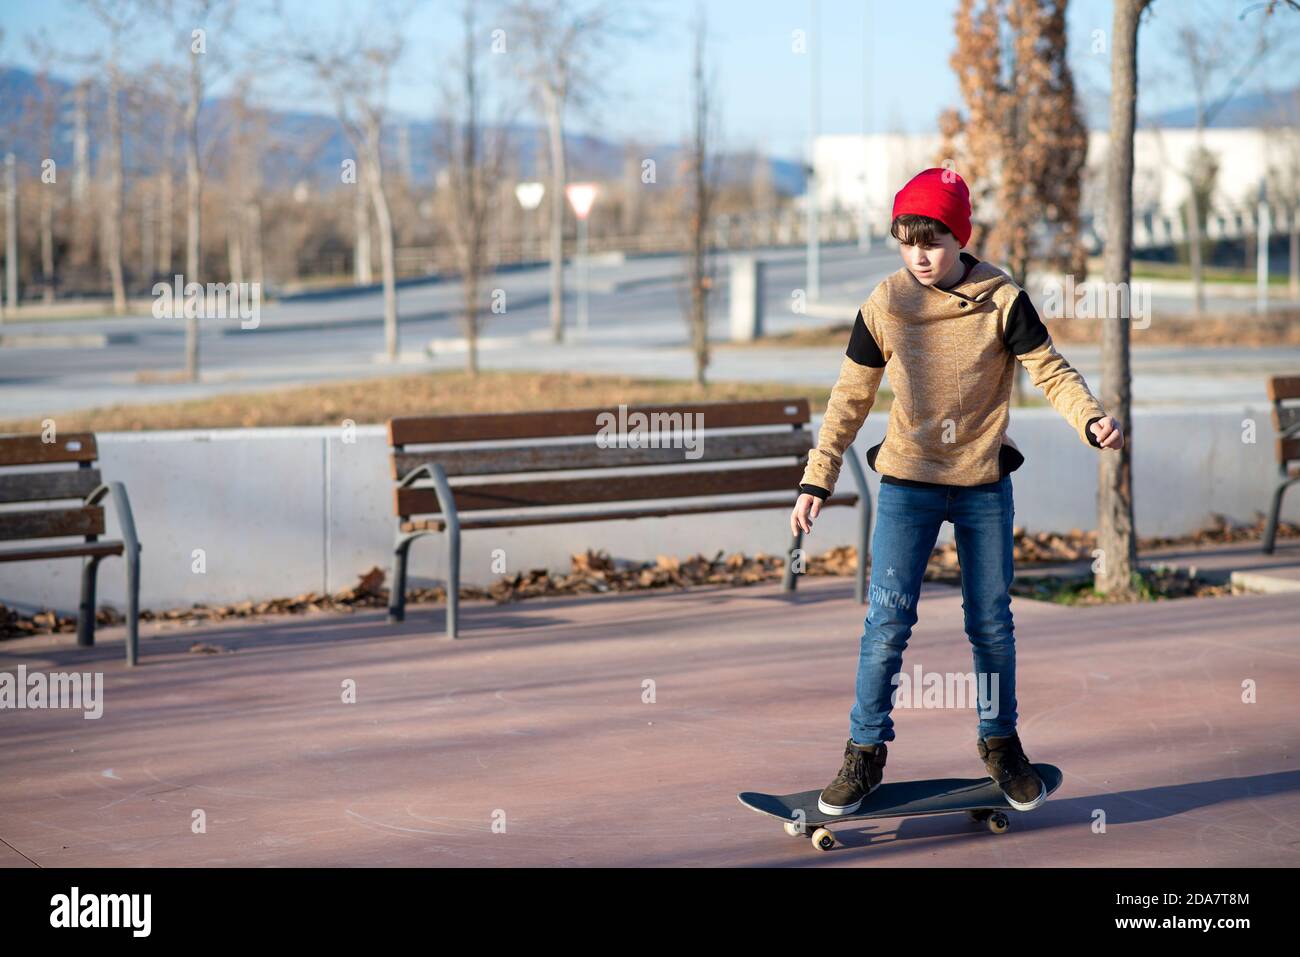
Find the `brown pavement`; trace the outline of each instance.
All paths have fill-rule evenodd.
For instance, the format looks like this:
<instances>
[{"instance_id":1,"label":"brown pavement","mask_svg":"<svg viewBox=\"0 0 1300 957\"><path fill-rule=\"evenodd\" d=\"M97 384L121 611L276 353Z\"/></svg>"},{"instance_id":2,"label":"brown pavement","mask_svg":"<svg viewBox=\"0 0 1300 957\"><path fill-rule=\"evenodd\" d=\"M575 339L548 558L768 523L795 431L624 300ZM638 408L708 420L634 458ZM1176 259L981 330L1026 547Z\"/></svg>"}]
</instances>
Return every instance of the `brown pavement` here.
<instances>
[{"instance_id":1,"label":"brown pavement","mask_svg":"<svg viewBox=\"0 0 1300 957\"><path fill-rule=\"evenodd\" d=\"M194 626L150 624L142 630L141 666L124 667L120 629L105 629L95 649L79 649L67 635L0 642L0 671L102 671L104 715L92 721L69 709L0 711L0 866L493 865L1297 866L1300 861L1300 597L1293 593L1182 600L1117 607L1066 608L1016 598L1020 732L1030 759L1060 765L1065 783L1049 802L997 837L959 815L846 823L836 830L841 847L822 854L736 802L740 790L790 791L821 786L837 771L845 740L863 614L848 579L806 578L793 599L775 585L462 605L462 639L444 638L441 608L414 607L404 625L388 625L382 612L324 614ZM898 709L885 780L982 775L973 709ZM927 582L903 668L965 673L973 668L957 589ZM1300 558L1300 545L1286 542L1273 558ZM222 649L217 655L188 652L196 641ZM206 816L206 833L191 832L196 809ZM356 703L343 703L344 682L355 682ZM1248 680L1256 689L1256 704L1241 701Z\"/></svg>"}]
</instances>

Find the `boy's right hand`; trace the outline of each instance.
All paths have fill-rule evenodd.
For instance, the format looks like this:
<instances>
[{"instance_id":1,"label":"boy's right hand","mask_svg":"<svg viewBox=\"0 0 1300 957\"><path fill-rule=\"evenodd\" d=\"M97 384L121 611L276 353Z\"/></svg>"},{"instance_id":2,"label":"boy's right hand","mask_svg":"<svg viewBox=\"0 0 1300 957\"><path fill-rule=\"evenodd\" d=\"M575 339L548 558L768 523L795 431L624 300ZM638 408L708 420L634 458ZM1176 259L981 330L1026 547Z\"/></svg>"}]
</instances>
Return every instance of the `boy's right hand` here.
<instances>
[{"instance_id":1,"label":"boy's right hand","mask_svg":"<svg viewBox=\"0 0 1300 957\"><path fill-rule=\"evenodd\" d=\"M801 530L805 533L810 533L812 528L812 520L818 516L823 500L816 496L806 493L801 493L797 500L791 516L790 523L792 535L797 535Z\"/></svg>"}]
</instances>

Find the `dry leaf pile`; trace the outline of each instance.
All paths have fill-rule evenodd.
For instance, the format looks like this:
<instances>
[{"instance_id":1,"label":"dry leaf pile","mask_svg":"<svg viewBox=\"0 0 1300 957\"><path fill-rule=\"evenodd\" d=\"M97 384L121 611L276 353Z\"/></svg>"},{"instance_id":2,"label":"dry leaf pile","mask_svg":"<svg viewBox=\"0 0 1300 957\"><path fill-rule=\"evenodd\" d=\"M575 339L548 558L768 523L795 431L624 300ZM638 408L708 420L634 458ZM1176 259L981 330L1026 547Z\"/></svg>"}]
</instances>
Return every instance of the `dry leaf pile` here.
<instances>
[{"instance_id":1,"label":"dry leaf pile","mask_svg":"<svg viewBox=\"0 0 1300 957\"><path fill-rule=\"evenodd\" d=\"M459 595L466 600L492 600L502 604L534 597L685 588L712 585L739 587L780 579L784 572L784 557L760 552L752 556L720 551L710 558L700 553L685 560L660 554L653 562L637 562L611 558L606 551L589 551L572 556L569 573L552 575L548 569L535 569L505 577L486 588L463 586ZM141 620L185 622L320 612L350 613L355 609L386 608L388 599L384 570L376 567L361 575L356 585L330 595L310 592L293 597L158 611L142 610ZM1073 529L1066 533L1041 532L1029 534L1020 526L1013 530L1017 566L1090 560L1097 543L1096 532ZM1258 512L1256 522L1246 524L1215 514L1210 524L1190 537L1141 539L1140 551L1171 546L1192 546L1262 539L1264 516ZM75 632L76 619L47 611L25 616L0 604L0 638ZM804 575L844 577L854 574L858 560L855 547L838 546L808 558ZM938 581L953 580L960 575L955 542L935 548L925 578ZM445 603L444 586L408 588L408 601L417 604ZM98 625L121 625L122 613L105 605L95 615ZM1278 539L1300 537L1300 525L1279 522ZM1198 581L1187 585L1186 594L1207 594L1210 584Z\"/></svg>"}]
</instances>

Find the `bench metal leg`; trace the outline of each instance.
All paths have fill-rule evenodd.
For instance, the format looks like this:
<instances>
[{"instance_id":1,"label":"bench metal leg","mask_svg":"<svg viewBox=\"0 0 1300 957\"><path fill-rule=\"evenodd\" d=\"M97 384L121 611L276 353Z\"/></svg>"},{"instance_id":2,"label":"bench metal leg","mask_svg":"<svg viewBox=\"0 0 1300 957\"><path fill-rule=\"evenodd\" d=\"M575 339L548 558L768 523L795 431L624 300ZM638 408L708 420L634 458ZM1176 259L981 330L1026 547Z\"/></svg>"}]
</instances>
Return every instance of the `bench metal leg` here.
<instances>
[{"instance_id":1,"label":"bench metal leg","mask_svg":"<svg viewBox=\"0 0 1300 957\"><path fill-rule=\"evenodd\" d=\"M795 591L797 578L794 570L795 552L801 547L802 537L802 529L793 534L791 546L786 556L786 563L783 579L782 590L788 592Z\"/></svg>"},{"instance_id":2,"label":"bench metal leg","mask_svg":"<svg viewBox=\"0 0 1300 957\"><path fill-rule=\"evenodd\" d=\"M1266 554L1273 554L1277 526L1279 521L1281 505L1286 489L1300 479L1293 478L1280 482L1274 490L1265 532L1262 551Z\"/></svg>"},{"instance_id":3,"label":"bench metal leg","mask_svg":"<svg viewBox=\"0 0 1300 957\"><path fill-rule=\"evenodd\" d=\"M77 645L90 648L94 643L97 567L104 556L90 556L83 562L79 611L77 623Z\"/></svg>"},{"instance_id":4,"label":"bench metal leg","mask_svg":"<svg viewBox=\"0 0 1300 957\"><path fill-rule=\"evenodd\" d=\"M139 611L140 567L139 545L129 547L126 555L127 601L127 627L126 644L127 666L137 665L139 637L138 633Z\"/></svg>"},{"instance_id":5,"label":"bench metal leg","mask_svg":"<svg viewBox=\"0 0 1300 957\"><path fill-rule=\"evenodd\" d=\"M405 615L405 604L409 550L414 541L428 533L419 533L408 535L399 535L395 542L388 613L388 620L392 623L403 622ZM460 535L458 528L445 532L448 552L447 592L447 633L450 638L456 638L459 596Z\"/></svg>"},{"instance_id":6,"label":"bench metal leg","mask_svg":"<svg viewBox=\"0 0 1300 957\"><path fill-rule=\"evenodd\" d=\"M418 536L405 536L399 535L396 540L392 570L390 578L390 593L388 613L388 621L392 623L403 622L405 614L405 598L407 574L407 566L410 546Z\"/></svg>"},{"instance_id":7,"label":"bench metal leg","mask_svg":"<svg viewBox=\"0 0 1300 957\"><path fill-rule=\"evenodd\" d=\"M454 639L458 637L459 574L460 554L460 539L459 528L448 530L446 534L447 546L447 585L446 589L447 615L447 633L449 638Z\"/></svg>"},{"instance_id":8,"label":"bench metal leg","mask_svg":"<svg viewBox=\"0 0 1300 957\"><path fill-rule=\"evenodd\" d=\"M85 501L87 505L94 505L110 494L114 505L123 541L123 557L126 562L127 605L126 622L126 657L128 666L136 665L138 658L138 638L140 567L140 553L142 549L137 536L133 514L125 487L122 482L109 482L100 485L88 495ZM78 622L78 645L93 646L96 569L101 556L89 560L83 568L81 607Z\"/></svg>"},{"instance_id":9,"label":"bench metal leg","mask_svg":"<svg viewBox=\"0 0 1300 957\"><path fill-rule=\"evenodd\" d=\"M858 520L857 562L855 588L855 598L858 604L863 604L866 600L866 570L870 559L869 548L869 538L872 513L872 502L869 494L860 494L857 508Z\"/></svg>"}]
</instances>

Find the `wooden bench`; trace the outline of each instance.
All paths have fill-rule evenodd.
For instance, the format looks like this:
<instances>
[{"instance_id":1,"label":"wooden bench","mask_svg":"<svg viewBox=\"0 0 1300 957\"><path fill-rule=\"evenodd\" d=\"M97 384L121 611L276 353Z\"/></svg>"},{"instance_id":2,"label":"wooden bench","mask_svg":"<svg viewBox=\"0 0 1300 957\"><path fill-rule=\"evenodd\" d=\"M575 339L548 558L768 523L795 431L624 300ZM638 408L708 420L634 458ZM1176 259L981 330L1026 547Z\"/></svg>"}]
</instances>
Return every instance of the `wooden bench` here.
<instances>
[{"instance_id":1,"label":"wooden bench","mask_svg":"<svg viewBox=\"0 0 1300 957\"><path fill-rule=\"evenodd\" d=\"M1279 472L1279 478L1273 494L1263 542L1263 553L1273 553L1282 500L1286 489L1300 479L1300 464L1292 464L1300 462L1300 376L1273 376L1267 380L1267 393L1272 406L1272 421L1277 434L1275 451Z\"/></svg>"},{"instance_id":2,"label":"wooden bench","mask_svg":"<svg viewBox=\"0 0 1300 957\"><path fill-rule=\"evenodd\" d=\"M0 563L7 562L83 558L77 634L78 645L91 646L94 641L97 568L104 557L124 556L127 564L127 664L136 665L138 645L139 546L126 490L120 482L103 482L96 467L97 447L94 434L80 433L58 437L56 441L46 443L41 435L0 437L0 506L41 504L40 508L0 509L0 542L80 536L83 541L58 544L31 543L0 549ZM122 534L122 541L102 541L98 539L105 531L105 512L100 502L106 497L111 498ZM13 471L14 467L38 466L38 470ZM47 468L59 464L71 464L73 468ZM76 505L66 504L67 500L78 500Z\"/></svg>"},{"instance_id":3,"label":"wooden bench","mask_svg":"<svg viewBox=\"0 0 1300 957\"><path fill-rule=\"evenodd\" d=\"M388 619L403 621L409 546L423 535L444 533L447 551L447 633L456 638L461 531L575 522L671 516L793 506L809 450L814 446L807 399L792 399L630 407L621 409L593 408L502 414L449 415L395 418L389 422L397 522ZM605 443L600 430L611 420L631 423L639 413L649 423L699 424L700 457L690 459L682 441L662 437L651 447L634 448L629 441ZM858 492L833 495L823 506L858 505L857 601L865 601L865 569L871 505L865 474L855 454L845 455ZM636 469L636 473L587 477L560 477L561 470ZM782 589L790 592L796 585L791 555L801 544L802 533L792 538ZM772 520L774 531L787 525L784 517ZM748 496L772 492L759 501Z\"/></svg>"}]
</instances>

